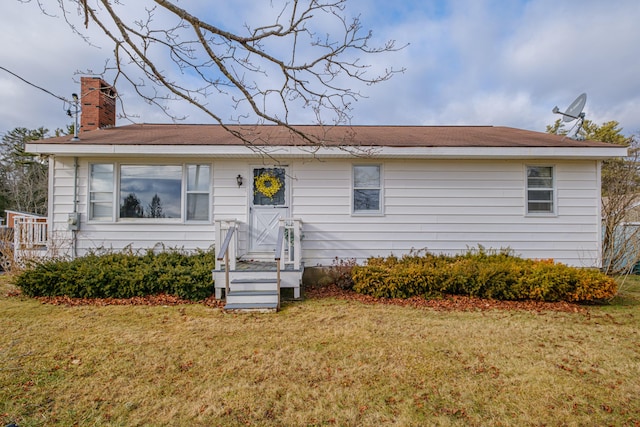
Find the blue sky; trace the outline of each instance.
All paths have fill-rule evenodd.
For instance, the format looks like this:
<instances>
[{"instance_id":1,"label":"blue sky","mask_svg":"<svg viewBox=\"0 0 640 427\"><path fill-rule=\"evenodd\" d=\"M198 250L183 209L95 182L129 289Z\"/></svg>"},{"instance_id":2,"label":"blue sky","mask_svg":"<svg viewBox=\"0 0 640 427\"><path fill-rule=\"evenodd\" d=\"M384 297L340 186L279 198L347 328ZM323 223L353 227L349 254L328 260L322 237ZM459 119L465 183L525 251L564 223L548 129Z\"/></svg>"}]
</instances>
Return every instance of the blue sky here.
<instances>
[{"instance_id":1,"label":"blue sky","mask_svg":"<svg viewBox=\"0 0 640 427\"><path fill-rule=\"evenodd\" d=\"M636 0L562 0L492 1L488 0L418 1L348 0L346 14L360 15L364 29L371 29L377 43L392 39L408 46L398 52L364 58L375 70L390 66L407 69L383 84L358 88L367 97L357 102L352 113L354 124L438 125L502 125L542 131L558 117L551 112L554 105L564 109L582 92L587 92L586 116L597 123L618 120L627 135L640 133L640 2ZM89 46L71 32L63 19L44 16L33 1L25 4L16 0L5 0L0 18L0 38L3 42L0 65L64 98L79 90L77 70L100 70L112 50L93 26L88 29L95 46ZM60 129L72 121L64 114L63 102L29 86L0 69L0 134L16 127ZM216 19L233 29L240 28L244 22L259 22L275 12L268 9L270 2L264 0L204 1L179 1L183 8L207 15L214 11ZM155 123L169 121L162 113L138 99L128 87L117 87L129 113L139 122ZM205 116L183 104L170 104L172 112L189 117L185 122L200 123L210 122ZM222 109L231 109L229 105L216 99ZM307 116L301 115L294 122L304 122Z\"/></svg>"}]
</instances>

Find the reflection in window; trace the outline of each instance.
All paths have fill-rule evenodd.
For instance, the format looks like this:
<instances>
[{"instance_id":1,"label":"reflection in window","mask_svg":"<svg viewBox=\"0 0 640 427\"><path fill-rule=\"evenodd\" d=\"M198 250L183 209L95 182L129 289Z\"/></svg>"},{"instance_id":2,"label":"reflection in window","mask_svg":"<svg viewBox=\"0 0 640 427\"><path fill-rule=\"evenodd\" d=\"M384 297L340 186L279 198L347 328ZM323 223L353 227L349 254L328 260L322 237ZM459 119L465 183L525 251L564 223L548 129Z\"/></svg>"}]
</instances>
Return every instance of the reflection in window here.
<instances>
[{"instance_id":1,"label":"reflection in window","mask_svg":"<svg viewBox=\"0 0 640 427\"><path fill-rule=\"evenodd\" d=\"M210 221L211 165L129 165L101 164L89 164L89 219L96 221L113 221L115 213L117 218L185 219L187 221ZM113 206L117 195L119 205ZM118 178L116 172L119 168L120 173Z\"/></svg>"},{"instance_id":2,"label":"reflection in window","mask_svg":"<svg viewBox=\"0 0 640 427\"><path fill-rule=\"evenodd\" d=\"M381 170L379 165L358 165L353 167L353 211L367 213L381 212Z\"/></svg>"},{"instance_id":3,"label":"reflection in window","mask_svg":"<svg viewBox=\"0 0 640 427\"><path fill-rule=\"evenodd\" d=\"M531 166L527 166L527 213L554 213L554 194L553 171L553 167Z\"/></svg>"},{"instance_id":4,"label":"reflection in window","mask_svg":"<svg viewBox=\"0 0 640 427\"><path fill-rule=\"evenodd\" d=\"M182 167L169 165L122 165L120 169L120 218L181 218L181 197Z\"/></svg>"}]
</instances>

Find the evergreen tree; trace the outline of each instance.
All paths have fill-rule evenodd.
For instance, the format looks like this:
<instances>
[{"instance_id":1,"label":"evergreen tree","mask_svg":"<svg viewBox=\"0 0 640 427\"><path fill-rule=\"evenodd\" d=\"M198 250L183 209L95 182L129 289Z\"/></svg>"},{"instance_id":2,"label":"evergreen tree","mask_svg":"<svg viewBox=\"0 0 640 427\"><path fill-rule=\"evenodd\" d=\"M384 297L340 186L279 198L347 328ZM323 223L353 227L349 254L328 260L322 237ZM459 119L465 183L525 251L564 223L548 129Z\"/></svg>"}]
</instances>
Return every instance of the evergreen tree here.
<instances>
[{"instance_id":1,"label":"evergreen tree","mask_svg":"<svg viewBox=\"0 0 640 427\"><path fill-rule=\"evenodd\" d=\"M148 206L148 218L164 218L163 210L161 200L157 193L153 197L151 202Z\"/></svg>"},{"instance_id":2,"label":"evergreen tree","mask_svg":"<svg viewBox=\"0 0 640 427\"><path fill-rule=\"evenodd\" d=\"M137 196L133 193L129 193L122 203L120 207L120 218L144 218L144 209L140 201Z\"/></svg>"},{"instance_id":3,"label":"evergreen tree","mask_svg":"<svg viewBox=\"0 0 640 427\"><path fill-rule=\"evenodd\" d=\"M49 131L43 127L31 130L19 127L3 135L0 147L0 211L8 209L44 215L47 215L48 160L32 154L25 151L25 144L30 141L42 139L48 136Z\"/></svg>"}]
</instances>

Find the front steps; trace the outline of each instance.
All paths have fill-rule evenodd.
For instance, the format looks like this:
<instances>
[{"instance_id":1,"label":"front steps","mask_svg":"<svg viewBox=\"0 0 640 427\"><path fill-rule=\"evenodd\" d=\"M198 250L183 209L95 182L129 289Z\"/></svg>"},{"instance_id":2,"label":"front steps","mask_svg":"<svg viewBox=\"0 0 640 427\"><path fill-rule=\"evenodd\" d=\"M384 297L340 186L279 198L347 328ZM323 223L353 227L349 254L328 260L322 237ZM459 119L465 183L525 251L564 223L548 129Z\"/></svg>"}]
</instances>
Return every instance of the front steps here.
<instances>
[{"instance_id":1,"label":"front steps","mask_svg":"<svg viewBox=\"0 0 640 427\"><path fill-rule=\"evenodd\" d=\"M279 299L277 290L275 291L230 291L226 298L226 303L224 309L228 311L252 311L269 312L278 310Z\"/></svg>"},{"instance_id":2,"label":"front steps","mask_svg":"<svg viewBox=\"0 0 640 427\"><path fill-rule=\"evenodd\" d=\"M243 261L237 263L235 270L229 271L229 290L225 297L226 302L224 310L238 312L276 312L280 306L280 298L278 290L277 275L275 262L270 263ZM280 288L294 288L294 298L300 298L300 286L303 269L295 270L289 268L280 271ZM226 274L223 268L214 270L215 294L215 299L222 299L222 291L226 289Z\"/></svg>"},{"instance_id":3,"label":"front steps","mask_svg":"<svg viewBox=\"0 0 640 427\"><path fill-rule=\"evenodd\" d=\"M279 307L279 297L277 287L277 279L264 279L260 280L248 279L232 279L230 285L230 289L226 299L225 310L242 311L276 311Z\"/></svg>"}]
</instances>

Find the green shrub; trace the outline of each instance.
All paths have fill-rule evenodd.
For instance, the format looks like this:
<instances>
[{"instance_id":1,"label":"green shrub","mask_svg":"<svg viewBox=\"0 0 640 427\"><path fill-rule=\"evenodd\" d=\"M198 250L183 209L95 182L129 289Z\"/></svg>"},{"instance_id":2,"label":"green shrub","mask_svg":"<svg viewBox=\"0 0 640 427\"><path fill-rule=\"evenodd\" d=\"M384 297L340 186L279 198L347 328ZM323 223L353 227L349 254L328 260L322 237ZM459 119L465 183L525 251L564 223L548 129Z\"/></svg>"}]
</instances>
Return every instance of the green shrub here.
<instances>
[{"instance_id":1,"label":"green shrub","mask_svg":"<svg viewBox=\"0 0 640 427\"><path fill-rule=\"evenodd\" d=\"M92 253L73 260L48 260L35 265L16 276L16 283L27 296L65 296L83 298L127 298L165 293L192 300L201 300L211 295L213 288L212 272L215 262L215 256L213 252L200 251L191 255L175 250L167 250L157 254L150 250L141 255L130 251L100 254Z\"/></svg>"},{"instance_id":2,"label":"green shrub","mask_svg":"<svg viewBox=\"0 0 640 427\"><path fill-rule=\"evenodd\" d=\"M574 268L548 260L531 260L514 256L510 250L488 251L481 247L461 255L449 256L426 253L419 255L413 253L399 258L395 256L369 258L366 265L352 267L353 289L357 292L377 297L392 298L406 298L414 296L437 296L445 294L454 294L504 300L521 300L528 299L546 301L564 301L583 302L608 299L617 293L617 285L613 279L596 270Z\"/></svg>"}]
</instances>

